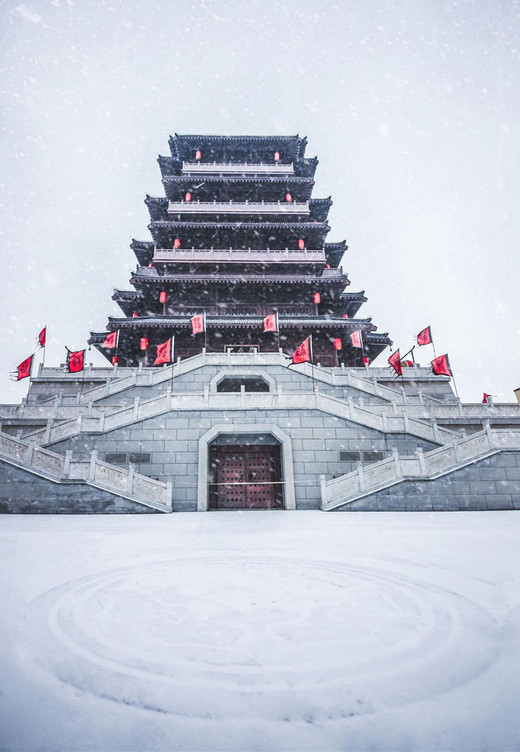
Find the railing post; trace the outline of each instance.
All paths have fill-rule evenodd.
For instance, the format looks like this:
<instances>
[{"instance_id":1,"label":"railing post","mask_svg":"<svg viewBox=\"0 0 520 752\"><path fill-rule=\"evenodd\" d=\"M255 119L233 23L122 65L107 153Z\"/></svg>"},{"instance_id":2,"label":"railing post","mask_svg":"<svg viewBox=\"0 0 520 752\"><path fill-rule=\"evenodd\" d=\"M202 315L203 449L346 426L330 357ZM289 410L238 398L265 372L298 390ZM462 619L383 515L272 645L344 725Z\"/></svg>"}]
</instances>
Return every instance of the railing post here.
<instances>
[{"instance_id":1,"label":"railing post","mask_svg":"<svg viewBox=\"0 0 520 752\"><path fill-rule=\"evenodd\" d=\"M209 388L210 387L206 386L204 388L204 403L205 407L208 407L209 405Z\"/></svg>"},{"instance_id":2,"label":"railing post","mask_svg":"<svg viewBox=\"0 0 520 752\"><path fill-rule=\"evenodd\" d=\"M69 477L71 458L72 460L72 450L66 450L63 468L63 476L65 477Z\"/></svg>"},{"instance_id":3,"label":"railing post","mask_svg":"<svg viewBox=\"0 0 520 752\"><path fill-rule=\"evenodd\" d=\"M92 450L90 460L88 479L89 480L93 481L95 478L96 463L97 461L98 451L96 450Z\"/></svg>"},{"instance_id":4,"label":"railing post","mask_svg":"<svg viewBox=\"0 0 520 752\"><path fill-rule=\"evenodd\" d=\"M166 481L166 506L173 512L173 481L170 476Z\"/></svg>"},{"instance_id":5,"label":"railing post","mask_svg":"<svg viewBox=\"0 0 520 752\"><path fill-rule=\"evenodd\" d=\"M101 413L98 419L98 427L100 432L104 432L105 428L105 413Z\"/></svg>"},{"instance_id":6,"label":"railing post","mask_svg":"<svg viewBox=\"0 0 520 752\"><path fill-rule=\"evenodd\" d=\"M359 462L357 467L359 487L360 491L364 491L365 487L364 475L363 464Z\"/></svg>"},{"instance_id":7,"label":"railing post","mask_svg":"<svg viewBox=\"0 0 520 752\"><path fill-rule=\"evenodd\" d=\"M384 432L387 433L389 429L388 428L388 416L387 414L386 409L382 412L382 427Z\"/></svg>"},{"instance_id":8,"label":"railing post","mask_svg":"<svg viewBox=\"0 0 520 752\"><path fill-rule=\"evenodd\" d=\"M488 438L489 446L491 449L494 445L493 437L489 421L485 421L484 428Z\"/></svg>"},{"instance_id":9,"label":"railing post","mask_svg":"<svg viewBox=\"0 0 520 752\"><path fill-rule=\"evenodd\" d=\"M434 440L439 443L442 443L440 436L439 429L436 418L433 418L432 422L432 426L433 430Z\"/></svg>"},{"instance_id":10,"label":"railing post","mask_svg":"<svg viewBox=\"0 0 520 752\"><path fill-rule=\"evenodd\" d=\"M352 419L353 409L353 398L351 394L347 399L347 403L349 407L349 414Z\"/></svg>"},{"instance_id":11,"label":"railing post","mask_svg":"<svg viewBox=\"0 0 520 752\"><path fill-rule=\"evenodd\" d=\"M409 417L406 411L406 408L404 408L403 413L403 420L404 430L406 433L410 433Z\"/></svg>"},{"instance_id":12,"label":"railing post","mask_svg":"<svg viewBox=\"0 0 520 752\"><path fill-rule=\"evenodd\" d=\"M240 404L241 408L245 408L246 407L245 400L245 386L243 383L240 388Z\"/></svg>"},{"instance_id":13,"label":"railing post","mask_svg":"<svg viewBox=\"0 0 520 752\"><path fill-rule=\"evenodd\" d=\"M423 447L417 447L416 452L419 462L422 477L426 475L426 465L424 456L424 452L422 448Z\"/></svg>"},{"instance_id":14,"label":"railing post","mask_svg":"<svg viewBox=\"0 0 520 752\"><path fill-rule=\"evenodd\" d=\"M319 477L320 481L321 499L321 505L322 509L325 508L326 504L326 488L327 490L326 483L326 477L323 473Z\"/></svg>"},{"instance_id":15,"label":"railing post","mask_svg":"<svg viewBox=\"0 0 520 752\"><path fill-rule=\"evenodd\" d=\"M31 465L33 460L34 448L34 440L29 440L28 443L27 451L26 456L26 463L27 465Z\"/></svg>"},{"instance_id":16,"label":"railing post","mask_svg":"<svg viewBox=\"0 0 520 752\"><path fill-rule=\"evenodd\" d=\"M458 439L454 438L452 443L454 451L456 464L460 461L460 452Z\"/></svg>"},{"instance_id":17,"label":"railing post","mask_svg":"<svg viewBox=\"0 0 520 752\"><path fill-rule=\"evenodd\" d=\"M49 443L50 439L51 430L52 424L52 420L50 417L47 421L44 436L43 443Z\"/></svg>"},{"instance_id":18,"label":"railing post","mask_svg":"<svg viewBox=\"0 0 520 752\"><path fill-rule=\"evenodd\" d=\"M133 463L130 463L128 469L127 484L126 488L128 493L132 493L133 491L134 479L135 467Z\"/></svg>"},{"instance_id":19,"label":"railing post","mask_svg":"<svg viewBox=\"0 0 520 752\"><path fill-rule=\"evenodd\" d=\"M398 450L396 447L392 447L392 453L394 464L395 469L396 477L400 479L403 477L402 468L401 464Z\"/></svg>"},{"instance_id":20,"label":"railing post","mask_svg":"<svg viewBox=\"0 0 520 752\"><path fill-rule=\"evenodd\" d=\"M137 421L139 414L139 407L140 399L139 395L134 397L133 410L133 419Z\"/></svg>"}]
</instances>

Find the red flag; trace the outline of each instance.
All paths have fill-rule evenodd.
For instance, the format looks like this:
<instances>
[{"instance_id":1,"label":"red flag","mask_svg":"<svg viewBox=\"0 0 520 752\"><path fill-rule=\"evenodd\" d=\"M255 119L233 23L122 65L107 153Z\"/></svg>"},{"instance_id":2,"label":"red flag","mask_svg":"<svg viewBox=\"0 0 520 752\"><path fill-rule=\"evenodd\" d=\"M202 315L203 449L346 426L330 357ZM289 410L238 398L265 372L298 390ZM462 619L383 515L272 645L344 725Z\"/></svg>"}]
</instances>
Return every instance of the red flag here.
<instances>
[{"instance_id":1,"label":"red flag","mask_svg":"<svg viewBox=\"0 0 520 752\"><path fill-rule=\"evenodd\" d=\"M115 331L108 334L105 339L101 346L105 348L111 349L117 347L118 331Z\"/></svg>"},{"instance_id":2,"label":"red flag","mask_svg":"<svg viewBox=\"0 0 520 752\"><path fill-rule=\"evenodd\" d=\"M192 332L194 334L202 333L206 331L206 322L205 313L202 313L191 318Z\"/></svg>"},{"instance_id":3,"label":"red flag","mask_svg":"<svg viewBox=\"0 0 520 752\"><path fill-rule=\"evenodd\" d=\"M161 344L157 345L157 355L153 365L155 365L172 362L173 358L173 352L174 336L165 342Z\"/></svg>"},{"instance_id":4,"label":"red flag","mask_svg":"<svg viewBox=\"0 0 520 752\"><path fill-rule=\"evenodd\" d=\"M350 336L352 344L352 346L358 348L362 348L362 340L361 331L358 330L351 333Z\"/></svg>"},{"instance_id":5,"label":"red flag","mask_svg":"<svg viewBox=\"0 0 520 752\"><path fill-rule=\"evenodd\" d=\"M264 318L263 323L263 332L278 332L278 326L277 313L273 313Z\"/></svg>"},{"instance_id":6,"label":"red flag","mask_svg":"<svg viewBox=\"0 0 520 752\"><path fill-rule=\"evenodd\" d=\"M41 348L44 348L46 344L46 327L44 327L40 332L38 335L38 340Z\"/></svg>"},{"instance_id":7,"label":"red flag","mask_svg":"<svg viewBox=\"0 0 520 752\"><path fill-rule=\"evenodd\" d=\"M388 362L392 367L397 375L400 376L402 375L402 369L399 349L388 358Z\"/></svg>"},{"instance_id":8,"label":"red flag","mask_svg":"<svg viewBox=\"0 0 520 752\"><path fill-rule=\"evenodd\" d=\"M12 380L20 380L31 376L32 366L34 355L34 353L17 366L17 370L13 373L11 375Z\"/></svg>"},{"instance_id":9,"label":"red flag","mask_svg":"<svg viewBox=\"0 0 520 752\"><path fill-rule=\"evenodd\" d=\"M482 405L483 404L488 404L488 398L493 396L493 395L485 393L483 393Z\"/></svg>"},{"instance_id":10,"label":"red flag","mask_svg":"<svg viewBox=\"0 0 520 752\"><path fill-rule=\"evenodd\" d=\"M451 376L453 375L450 366L448 356L446 353L433 359L431 364L433 371L436 375L442 375Z\"/></svg>"},{"instance_id":11,"label":"red flag","mask_svg":"<svg viewBox=\"0 0 520 752\"><path fill-rule=\"evenodd\" d=\"M419 333L416 338L418 346L427 345L433 343L431 332L431 328L432 327L428 326Z\"/></svg>"},{"instance_id":12,"label":"red flag","mask_svg":"<svg viewBox=\"0 0 520 752\"><path fill-rule=\"evenodd\" d=\"M311 337L309 336L297 347L293 354L292 359L293 364L305 362L312 362L312 352Z\"/></svg>"},{"instance_id":13,"label":"red flag","mask_svg":"<svg viewBox=\"0 0 520 752\"><path fill-rule=\"evenodd\" d=\"M67 365L69 373L75 373L83 371L84 367L84 362L85 350L75 351L71 351L67 349L68 352L67 357Z\"/></svg>"}]
</instances>

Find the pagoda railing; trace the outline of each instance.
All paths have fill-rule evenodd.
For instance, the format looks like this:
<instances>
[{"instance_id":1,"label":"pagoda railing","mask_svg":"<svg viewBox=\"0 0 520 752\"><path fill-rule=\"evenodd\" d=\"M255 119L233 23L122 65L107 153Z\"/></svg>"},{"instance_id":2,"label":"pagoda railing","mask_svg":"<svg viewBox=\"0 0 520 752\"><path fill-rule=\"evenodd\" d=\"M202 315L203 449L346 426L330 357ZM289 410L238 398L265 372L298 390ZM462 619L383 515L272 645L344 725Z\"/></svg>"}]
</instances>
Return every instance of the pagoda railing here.
<instances>
[{"instance_id":1,"label":"pagoda railing","mask_svg":"<svg viewBox=\"0 0 520 752\"><path fill-rule=\"evenodd\" d=\"M294 174L294 168L292 163L288 164L274 163L235 163L229 162L225 163L215 162L211 163L205 162L183 162L182 171L193 173L232 173L263 174L270 173L283 175Z\"/></svg>"},{"instance_id":2,"label":"pagoda railing","mask_svg":"<svg viewBox=\"0 0 520 752\"><path fill-rule=\"evenodd\" d=\"M235 262L248 261L279 261L290 262L327 261L324 250L279 249L275 250L269 249L217 249L213 248L201 249L187 249L181 248L169 249L155 248L153 261L206 261L210 262L227 260Z\"/></svg>"},{"instance_id":3,"label":"pagoda railing","mask_svg":"<svg viewBox=\"0 0 520 752\"><path fill-rule=\"evenodd\" d=\"M310 210L308 202L288 202L284 201L270 202L260 201L262 202L238 202L229 200L229 202L221 202L181 201L179 202L169 201L168 208L168 213L203 213L262 214L266 213L277 214L308 214Z\"/></svg>"}]
</instances>

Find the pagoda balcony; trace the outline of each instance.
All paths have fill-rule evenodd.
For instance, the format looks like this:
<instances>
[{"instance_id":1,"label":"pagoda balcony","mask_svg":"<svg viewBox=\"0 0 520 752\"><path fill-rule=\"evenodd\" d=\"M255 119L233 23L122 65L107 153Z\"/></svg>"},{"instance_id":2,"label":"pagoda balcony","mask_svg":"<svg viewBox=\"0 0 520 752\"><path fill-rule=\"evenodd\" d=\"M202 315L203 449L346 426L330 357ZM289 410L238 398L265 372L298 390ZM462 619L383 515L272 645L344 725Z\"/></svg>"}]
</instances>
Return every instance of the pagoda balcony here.
<instances>
[{"instance_id":1,"label":"pagoda balcony","mask_svg":"<svg viewBox=\"0 0 520 752\"><path fill-rule=\"evenodd\" d=\"M203 262L299 262L321 262L326 263L325 250L289 249L236 249L232 248L224 249L209 248L205 249L185 249L181 248L169 249L155 248L153 262L188 262L192 261Z\"/></svg>"},{"instance_id":2,"label":"pagoda balcony","mask_svg":"<svg viewBox=\"0 0 520 752\"><path fill-rule=\"evenodd\" d=\"M179 202L169 201L168 206L168 213L191 214L207 213L214 214L287 214L298 215L310 213L309 203L307 201L301 202L287 202L283 201L273 202L235 202L230 200L229 202L205 202L195 201L187 202L183 201Z\"/></svg>"},{"instance_id":3,"label":"pagoda balcony","mask_svg":"<svg viewBox=\"0 0 520 752\"><path fill-rule=\"evenodd\" d=\"M189 173L203 174L216 173L256 174L265 174L288 175L294 174L294 168L292 163L284 164L278 162L268 163L264 163L208 162L183 162L182 173Z\"/></svg>"}]
</instances>

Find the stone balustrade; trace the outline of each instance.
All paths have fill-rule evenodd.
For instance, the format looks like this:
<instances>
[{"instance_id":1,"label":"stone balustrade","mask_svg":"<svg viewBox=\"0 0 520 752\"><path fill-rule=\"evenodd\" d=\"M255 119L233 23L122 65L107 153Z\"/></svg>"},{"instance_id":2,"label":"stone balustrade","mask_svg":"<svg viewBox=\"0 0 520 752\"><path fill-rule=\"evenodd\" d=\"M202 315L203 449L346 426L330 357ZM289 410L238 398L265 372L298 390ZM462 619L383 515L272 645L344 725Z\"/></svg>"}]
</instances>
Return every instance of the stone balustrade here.
<instances>
[{"instance_id":1,"label":"stone balustrade","mask_svg":"<svg viewBox=\"0 0 520 752\"><path fill-rule=\"evenodd\" d=\"M65 455L54 453L31 442L22 441L4 433L0 433L0 458L45 478L59 482L83 480L88 484L164 512L172 512L172 483L164 483L134 472L133 465L128 469L114 466L99 460L96 451L92 451L89 462L74 459L71 452L67 451Z\"/></svg>"},{"instance_id":2,"label":"stone balustrade","mask_svg":"<svg viewBox=\"0 0 520 752\"><path fill-rule=\"evenodd\" d=\"M322 476L322 501L321 508L326 511L337 509L358 499L404 480L417 479L430 479L501 450L520 450L520 430L488 429L464 438L454 438L450 443L426 453L417 448L415 457L399 457L396 450L391 457L366 467L360 465L358 470L331 480L326 480Z\"/></svg>"},{"instance_id":3,"label":"stone balustrade","mask_svg":"<svg viewBox=\"0 0 520 752\"><path fill-rule=\"evenodd\" d=\"M310 211L308 202L265 201L255 202L246 201L242 202L229 200L229 202L179 201L180 202L169 201L168 206L168 213L183 213L197 214L201 213L210 214L216 213L221 214L280 214L309 214Z\"/></svg>"},{"instance_id":4,"label":"stone balustrade","mask_svg":"<svg viewBox=\"0 0 520 752\"><path fill-rule=\"evenodd\" d=\"M244 174L268 174L289 175L294 174L294 168L292 163L287 164L283 164L279 162L267 163L258 163L204 162L183 162L182 170L183 174L190 173L202 174L208 173L227 174L231 173Z\"/></svg>"}]
</instances>

